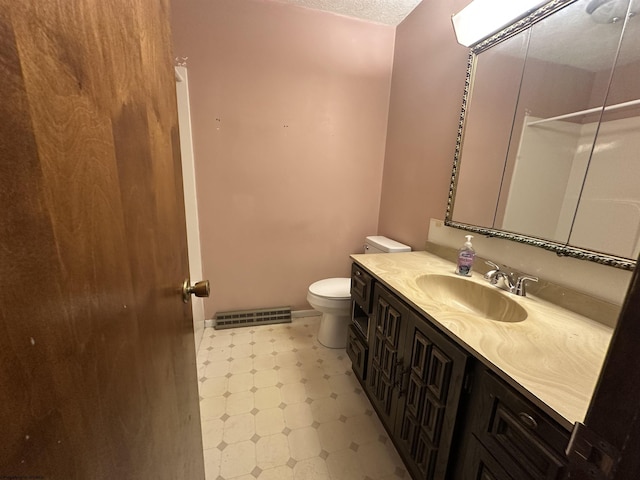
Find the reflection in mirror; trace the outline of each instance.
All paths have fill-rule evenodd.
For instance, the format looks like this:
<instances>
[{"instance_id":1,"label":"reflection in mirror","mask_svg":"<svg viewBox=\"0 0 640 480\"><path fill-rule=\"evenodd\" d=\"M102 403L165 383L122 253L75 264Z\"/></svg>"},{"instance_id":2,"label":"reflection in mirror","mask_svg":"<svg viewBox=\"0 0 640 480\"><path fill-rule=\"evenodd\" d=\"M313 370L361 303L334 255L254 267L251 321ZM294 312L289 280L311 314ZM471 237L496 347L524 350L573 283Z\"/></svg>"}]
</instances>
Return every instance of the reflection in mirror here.
<instances>
[{"instance_id":1,"label":"reflection in mirror","mask_svg":"<svg viewBox=\"0 0 640 480\"><path fill-rule=\"evenodd\" d=\"M631 166L639 148L638 106L621 108L614 105L639 99L640 51L635 16L625 23L627 9L634 12L640 0L611 0L552 0L531 15L472 48L470 67L473 77L465 94L449 202L445 223L451 226L528 243L560 253L628 269L634 268L640 234L640 193L636 194L640 168Z\"/></svg>"},{"instance_id":2,"label":"reflection in mirror","mask_svg":"<svg viewBox=\"0 0 640 480\"><path fill-rule=\"evenodd\" d=\"M628 15L624 28L624 33L606 101L606 107L599 124L584 124L583 128L597 129L597 135L580 198L569 242L578 247L611 253L624 257L637 258L640 252L640 188L638 184L640 177L640 163L637 158L640 147L640 60L638 53L640 42L640 17ZM634 0L630 6L630 12L639 11L640 0ZM610 17L598 17L601 21L610 21Z\"/></svg>"},{"instance_id":3,"label":"reflection in mirror","mask_svg":"<svg viewBox=\"0 0 640 480\"><path fill-rule=\"evenodd\" d=\"M468 126L465 130L461 164L465 166L459 171L454 217L458 222L485 225L493 224L509 143L524 67L529 35L529 31L525 30L514 37L493 47L482 54L482 62L476 62L473 74L473 90L469 99L466 122Z\"/></svg>"},{"instance_id":4,"label":"reflection in mirror","mask_svg":"<svg viewBox=\"0 0 640 480\"><path fill-rule=\"evenodd\" d=\"M599 119L619 43L623 22L604 24L594 22L586 9L587 2L575 2L533 26L513 132L496 221L493 227L563 243L569 241L569 232L578 200L576 191L570 180L580 178L579 187L595 136L595 129L589 126ZM592 109L596 110L590 114L579 114Z\"/></svg>"}]
</instances>

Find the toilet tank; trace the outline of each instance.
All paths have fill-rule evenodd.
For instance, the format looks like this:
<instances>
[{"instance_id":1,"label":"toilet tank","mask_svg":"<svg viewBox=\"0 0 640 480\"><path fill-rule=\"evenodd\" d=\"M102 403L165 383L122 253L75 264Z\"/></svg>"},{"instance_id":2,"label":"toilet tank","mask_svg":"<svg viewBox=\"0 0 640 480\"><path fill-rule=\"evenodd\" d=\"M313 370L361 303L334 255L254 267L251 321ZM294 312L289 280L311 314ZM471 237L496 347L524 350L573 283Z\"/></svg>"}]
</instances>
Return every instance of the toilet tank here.
<instances>
[{"instance_id":1,"label":"toilet tank","mask_svg":"<svg viewBox=\"0 0 640 480\"><path fill-rule=\"evenodd\" d=\"M367 236L365 240L364 251L365 254L378 253L392 253L407 252L411 251L411 247L383 236Z\"/></svg>"}]
</instances>

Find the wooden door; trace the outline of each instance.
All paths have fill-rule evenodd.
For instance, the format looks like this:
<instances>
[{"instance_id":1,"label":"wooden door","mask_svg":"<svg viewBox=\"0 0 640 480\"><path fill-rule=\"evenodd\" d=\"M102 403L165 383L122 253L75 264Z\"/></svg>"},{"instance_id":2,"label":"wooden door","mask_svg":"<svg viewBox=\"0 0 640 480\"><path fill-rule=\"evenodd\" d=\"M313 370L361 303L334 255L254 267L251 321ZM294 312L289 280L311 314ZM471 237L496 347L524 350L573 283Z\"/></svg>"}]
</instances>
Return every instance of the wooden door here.
<instances>
[{"instance_id":1,"label":"wooden door","mask_svg":"<svg viewBox=\"0 0 640 480\"><path fill-rule=\"evenodd\" d=\"M0 0L0 272L0 478L86 479L200 479L204 478L198 403L197 379L190 309L181 299L180 284L188 275L174 79L169 39L168 0Z\"/></svg>"}]
</instances>

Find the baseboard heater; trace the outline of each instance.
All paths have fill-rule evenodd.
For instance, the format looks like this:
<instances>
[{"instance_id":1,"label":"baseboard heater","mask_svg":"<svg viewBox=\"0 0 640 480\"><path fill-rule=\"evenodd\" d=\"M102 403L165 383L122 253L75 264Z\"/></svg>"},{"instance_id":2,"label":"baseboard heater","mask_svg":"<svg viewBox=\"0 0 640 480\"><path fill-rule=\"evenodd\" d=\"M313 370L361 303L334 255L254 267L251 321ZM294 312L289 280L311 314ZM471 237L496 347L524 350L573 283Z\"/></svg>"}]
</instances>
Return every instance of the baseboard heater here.
<instances>
[{"instance_id":1,"label":"baseboard heater","mask_svg":"<svg viewBox=\"0 0 640 480\"><path fill-rule=\"evenodd\" d=\"M248 326L273 324L282 323L291 323L291 307L280 307L274 308L223 312L216 312L214 329L223 329Z\"/></svg>"}]
</instances>

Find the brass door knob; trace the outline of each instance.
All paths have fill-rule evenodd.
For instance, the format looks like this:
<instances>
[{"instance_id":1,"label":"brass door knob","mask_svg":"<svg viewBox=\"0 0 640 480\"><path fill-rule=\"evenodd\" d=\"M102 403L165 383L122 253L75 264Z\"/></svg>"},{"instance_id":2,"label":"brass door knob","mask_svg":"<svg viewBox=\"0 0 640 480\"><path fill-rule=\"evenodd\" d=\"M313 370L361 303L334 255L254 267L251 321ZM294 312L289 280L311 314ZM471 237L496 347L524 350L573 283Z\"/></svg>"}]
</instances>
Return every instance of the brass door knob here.
<instances>
[{"instance_id":1,"label":"brass door knob","mask_svg":"<svg viewBox=\"0 0 640 480\"><path fill-rule=\"evenodd\" d=\"M182 291L183 299L184 303L188 303L190 299L190 295L194 295L197 297L209 297L210 293L210 285L208 280L199 281L194 284L196 285L190 285L189 279L187 279L183 282Z\"/></svg>"}]
</instances>

